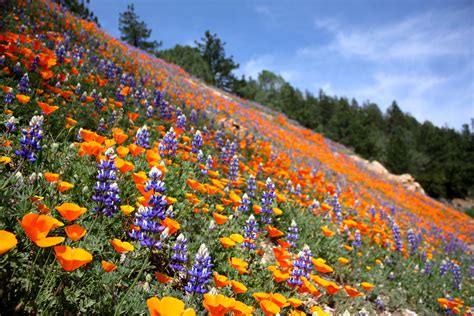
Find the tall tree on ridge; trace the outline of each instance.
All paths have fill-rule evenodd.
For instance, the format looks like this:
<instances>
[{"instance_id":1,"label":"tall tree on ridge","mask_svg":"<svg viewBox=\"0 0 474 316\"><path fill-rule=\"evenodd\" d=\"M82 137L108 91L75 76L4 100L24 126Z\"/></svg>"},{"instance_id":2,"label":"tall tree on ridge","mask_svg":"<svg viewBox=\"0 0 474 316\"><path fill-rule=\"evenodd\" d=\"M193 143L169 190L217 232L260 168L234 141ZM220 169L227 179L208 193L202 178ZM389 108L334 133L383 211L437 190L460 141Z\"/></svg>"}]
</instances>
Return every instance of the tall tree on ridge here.
<instances>
[{"instance_id":1,"label":"tall tree on ridge","mask_svg":"<svg viewBox=\"0 0 474 316\"><path fill-rule=\"evenodd\" d=\"M140 21L138 16L135 12L134 6L133 4L129 4L125 12L120 13L119 24L119 29L121 33L121 39L131 45L146 51L153 53L162 45L162 42L153 41L149 41L151 33L151 29L148 28L144 21Z\"/></svg>"}]
</instances>

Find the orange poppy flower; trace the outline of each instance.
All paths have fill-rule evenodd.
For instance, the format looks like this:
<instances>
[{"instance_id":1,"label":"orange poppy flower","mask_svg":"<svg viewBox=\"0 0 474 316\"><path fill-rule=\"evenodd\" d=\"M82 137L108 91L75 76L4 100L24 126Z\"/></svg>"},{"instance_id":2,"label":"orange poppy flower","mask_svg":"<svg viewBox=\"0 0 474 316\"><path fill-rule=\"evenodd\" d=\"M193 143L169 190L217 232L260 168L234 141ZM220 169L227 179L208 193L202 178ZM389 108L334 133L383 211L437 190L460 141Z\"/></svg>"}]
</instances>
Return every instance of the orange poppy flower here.
<instances>
[{"instance_id":1,"label":"orange poppy flower","mask_svg":"<svg viewBox=\"0 0 474 316\"><path fill-rule=\"evenodd\" d=\"M180 225L178 222L167 217L159 223L166 228L170 229L169 230L168 234L171 235L173 234L180 229Z\"/></svg>"},{"instance_id":2,"label":"orange poppy flower","mask_svg":"<svg viewBox=\"0 0 474 316\"><path fill-rule=\"evenodd\" d=\"M233 268L237 269L239 274L247 273L248 272L247 269L248 263L241 259L240 258L232 257L233 258L229 258L229 263Z\"/></svg>"},{"instance_id":3,"label":"orange poppy flower","mask_svg":"<svg viewBox=\"0 0 474 316\"><path fill-rule=\"evenodd\" d=\"M245 316L252 315L254 310L254 308L245 304L244 303L239 301L235 301L235 304L232 311L233 311L234 316Z\"/></svg>"},{"instance_id":4,"label":"orange poppy flower","mask_svg":"<svg viewBox=\"0 0 474 316\"><path fill-rule=\"evenodd\" d=\"M8 251L17 245L17 240L16 236L12 233L4 230L0 230L0 255Z\"/></svg>"},{"instance_id":5,"label":"orange poppy flower","mask_svg":"<svg viewBox=\"0 0 474 316\"><path fill-rule=\"evenodd\" d=\"M123 242L120 240L116 238L114 238L111 242L111 243L115 250L119 253L124 253L135 250L134 249L134 246L128 242Z\"/></svg>"},{"instance_id":6,"label":"orange poppy flower","mask_svg":"<svg viewBox=\"0 0 474 316\"><path fill-rule=\"evenodd\" d=\"M59 109L59 106L51 106L46 103L41 102L37 101L38 106L41 108L42 112L46 115L48 115L55 111Z\"/></svg>"},{"instance_id":7,"label":"orange poppy flower","mask_svg":"<svg viewBox=\"0 0 474 316\"><path fill-rule=\"evenodd\" d=\"M216 272L214 272L213 275L214 281L216 285L217 288L221 288L227 286L229 283L229 281L227 277Z\"/></svg>"},{"instance_id":8,"label":"orange poppy flower","mask_svg":"<svg viewBox=\"0 0 474 316\"><path fill-rule=\"evenodd\" d=\"M316 259L312 258L312 262L318 272L325 273L330 273L334 271L334 269L333 268L326 264L324 260L320 258Z\"/></svg>"},{"instance_id":9,"label":"orange poppy flower","mask_svg":"<svg viewBox=\"0 0 474 316\"><path fill-rule=\"evenodd\" d=\"M74 185L70 183L64 181L60 181L58 184L58 189L61 193L66 191L74 187Z\"/></svg>"},{"instance_id":10,"label":"orange poppy flower","mask_svg":"<svg viewBox=\"0 0 474 316\"><path fill-rule=\"evenodd\" d=\"M48 182L53 183L58 181L60 176L59 174L49 172L45 172L44 175L44 177Z\"/></svg>"},{"instance_id":11,"label":"orange poppy flower","mask_svg":"<svg viewBox=\"0 0 474 316\"><path fill-rule=\"evenodd\" d=\"M247 292L247 288L243 283L233 280L231 281L230 282L231 286L234 292L234 293L239 294L245 293Z\"/></svg>"},{"instance_id":12,"label":"orange poppy flower","mask_svg":"<svg viewBox=\"0 0 474 316\"><path fill-rule=\"evenodd\" d=\"M102 268L108 273L113 271L117 269L118 266L110 262L102 260L101 263Z\"/></svg>"},{"instance_id":13,"label":"orange poppy flower","mask_svg":"<svg viewBox=\"0 0 474 316\"><path fill-rule=\"evenodd\" d=\"M76 219L86 212L87 210L86 208L78 206L77 204L66 202L61 205L56 207L55 209L60 213L62 217L69 221L72 221Z\"/></svg>"},{"instance_id":14,"label":"orange poppy flower","mask_svg":"<svg viewBox=\"0 0 474 316\"><path fill-rule=\"evenodd\" d=\"M266 227L266 228L268 232L270 237L274 238L283 236L285 234L279 230L278 229L270 225Z\"/></svg>"},{"instance_id":15,"label":"orange poppy flower","mask_svg":"<svg viewBox=\"0 0 474 316\"><path fill-rule=\"evenodd\" d=\"M280 307L276 304L273 302L269 300L262 300L260 303L260 307L265 314L267 316L273 316L279 313L280 311Z\"/></svg>"},{"instance_id":16,"label":"orange poppy flower","mask_svg":"<svg viewBox=\"0 0 474 316\"><path fill-rule=\"evenodd\" d=\"M75 241L79 240L86 234L87 230L81 226L77 224L75 224L65 227L65 231L67 236L72 240Z\"/></svg>"},{"instance_id":17,"label":"orange poppy flower","mask_svg":"<svg viewBox=\"0 0 474 316\"><path fill-rule=\"evenodd\" d=\"M218 316L225 315L233 310L236 302L235 299L229 298L221 294L214 295L208 294L204 294L204 298L203 303L204 306L211 316Z\"/></svg>"},{"instance_id":18,"label":"orange poppy flower","mask_svg":"<svg viewBox=\"0 0 474 316\"><path fill-rule=\"evenodd\" d=\"M339 257L338 260L340 264L345 265L349 263L351 261L348 259L343 257Z\"/></svg>"},{"instance_id":19,"label":"orange poppy flower","mask_svg":"<svg viewBox=\"0 0 474 316\"><path fill-rule=\"evenodd\" d=\"M346 292L350 297L355 297L362 296L365 295L357 290L357 289L352 287L348 285L347 284L344 288Z\"/></svg>"},{"instance_id":20,"label":"orange poppy flower","mask_svg":"<svg viewBox=\"0 0 474 316\"><path fill-rule=\"evenodd\" d=\"M278 293L275 293L271 295L270 300L274 303L281 308L287 305L287 299L282 294Z\"/></svg>"},{"instance_id":21,"label":"orange poppy flower","mask_svg":"<svg viewBox=\"0 0 474 316\"><path fill-rule=\"evenodd\" d=\"M287 272L282 272L281 270L277 269L276 268L273 272L273 276L275 280L275 281L279 283L289 279L290 278L290 274Z\"/></svg>"},{"instance_id":22,"label":"orange poppy flower","mask_svg":"<svg viewBox=\"0 0 474 316\"><path fill-rule=\"evenodd\" d=\"M218 225L221 225L227 222L228 220L228 216L222 215L214 212L213 215L213 217L215 221Z\"/></svg>"},{"instance_id":23,"label":"orange poppy flower","mask_svg":"<svg viewBox=\"0 0 474 316\"><path fill-rule=\"evenodd\" d=\"M66 120L66 128L70 128L71 127L77 123L77 121L69 117L67 117Z\"/></svg>"},{"instance_id":24,"label":"orange poppy flower","mask_svg":"<svg viewBox=\"0 0 474 316\"><path fill-rule=\"evenodd\" d=\"M145 172L141 171L132 174L132 178L136 185L137 184L143 184L148 180L147 175Z\"/></svg>"},{"instance_id":25,"label":"orange poppy flower","mask_svg":"<svg viewBox=\"0 0 474 316\"><path fill-rule=\"evenodd\" d=\"M237 243L242 243L244 241L244 237L242 235L238 234L232 234L228 237L230 237L230 239Z\"/></svg>"},{"instance_id":26,"label":"orange poppy flower","mask_svg":"<svg viewBox=\"0 0 474 316\"><path fill-rule=\"evenodd\" d=\"M130 87L126 86L127 87L122 88L120 92L121 95L123 96L127 96L130 91Z\"/></svg>"},{"instance_id":27,"label":"orange poppy flower","mask_svg":"<svg viewBox=\"0 0 474 316\"><path fill-rule=\"evenodd\" d=\"M116 150L119 157L123 158L128 154L130 150L126 147L122 146L117 147L117 150Z\"/></svg>"},{"instance_id":28,"label":"orange poppy flower","mask_svg":"<svg viewBox=\"0 0 474 316\"><path fill-rule=\"evenodd\" d=\"M361 282L361 285L364 290L365 291L367 292L371 290L375 287L375 285L367 282Z\"/></svg>"},{"instance_id":29,"label":"orange poppy flower","mask_svg":"<svg viewBox=\"0 0 474 316\"><path fill-rule=\"evenodd\" d=\"M288 301L294 308L297 308L303 304L303 301L295 298L289 298Z\"/></svg>"},{"instance_id":30,"label":"orange poppy flower","mask_svg":"<svg viewBox=\"0 0 474 316\"><path fill-rule=\"evenodd\" d=\"M65 271L72 271L92 261L92 255L87 251L81 248L72 248L68 246L55 246L54 249L56 258Z\"/></svg>"},{"instance_id":31,"label":"orange poppy flower","mask_svg":"<svg viewBox=\"0 0 474 316\"><path fill-rule=\"evenodd\" d=\"M327 227L328 226L324 226L320 228L323 233L326 237L331 237L335 235L335 232L334 232Z\"/></svg>"},{"instance_id":32,"label":"orange poppy flower","mask_svg":"<svg viewBox=\"0 0 474 316\"><path fill-rule=\"evenodd\" d=\"M158 281L159 282L164 284L167 283L171 282L174 279L164 274L157 272L154 273L154 274Z\"/></svg>"},{"instance_id":33,"label":"orange poppy flower","mask_svg":"<svg viewBox=\"0 0 474 316\"><path fill-rule=\"evenodd\" d=\"M219 240L221 244L224 248L228 248L232 247L236 245L236 242L231 239L232 238L227 237L223 237L219 239Z\"/></svg>"},{"instance_id":34,"label":"orange poppy flower","mask_svg":"<svg viewBox=\"0 0 474 316\"><path fill-rule=\"evenodd\" d=\"M50 247L58 244L64 241L66 239L63 237L46 237L52 229L60 227L64 225L56 219L50 216L31 213L24 215L20 223L25 232L30 240L40 247Z\"/></svg>"},{"instance_id":35,"label":"orange poppy flower","mask_svg":"<svg viewBox=\"0 0 474 316\"><path fill-rule=\"evenodd\" d=\"M161 300L156 297L153 297L147 300L147 306L151 316L195 316L195 311L191 308L185 309L185 304L180 300L176 298L165 296Z\"/></svg>"},{"instance_id":36,"label":"orange poppy flower","mask_svg":"<svg viewBox=\"0 0 474 316\"><path fill-rule=\"evenodd\" d=\"M18 95L17 93L16 98L20 103L25 104L29 102L30 101L30 97L25 95L19 94Z\"/></svg>"},{"instance_id":37,"label":"orange poppy flower","mask_svg":"<svg viewBox=\"0 0 474 316\"><path fill-rule=\"evenodd\" d=\"M126 215L130 215L135 209L135 208L129 205L124 205L120 206L121 211Z\"/></svg>"}]
</instances>

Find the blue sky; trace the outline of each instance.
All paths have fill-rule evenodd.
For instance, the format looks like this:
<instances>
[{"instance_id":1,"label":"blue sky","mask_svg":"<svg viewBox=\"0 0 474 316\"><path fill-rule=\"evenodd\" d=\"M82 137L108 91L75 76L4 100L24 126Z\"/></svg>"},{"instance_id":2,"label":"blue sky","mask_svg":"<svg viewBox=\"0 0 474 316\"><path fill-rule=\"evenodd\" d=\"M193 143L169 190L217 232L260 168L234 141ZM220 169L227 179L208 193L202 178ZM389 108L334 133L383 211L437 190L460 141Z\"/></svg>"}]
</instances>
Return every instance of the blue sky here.
<instances>
[{"instance_id":1,"label":"blue sky","mask_svg":"<svg viewBox=\"0 0 474 316\"><path fill-rule=\"evenodd\" d=\"M327 94L354 98L361 103L367 100L377 103L384 111L395 99L403 110L410 113L420 121L429 120L439 126L447 126L459 129L463 123L469 123L474 114L474 0L461 1L361 0L302 1L210 0L203 1L189 0L91 0L90 7L98 17L103 28L114 37L119 37L118 23L119 13L125 10L128 3L134 3L136 11L152 30L152 38L163 41L163 48L170 48L177 44L192 44L208 30L217 34L226 44L226 51L241 66L235 74L256 77L263 68L279 74L296 87L316 93L322 88Z\"/></svg>"}]
</instances>

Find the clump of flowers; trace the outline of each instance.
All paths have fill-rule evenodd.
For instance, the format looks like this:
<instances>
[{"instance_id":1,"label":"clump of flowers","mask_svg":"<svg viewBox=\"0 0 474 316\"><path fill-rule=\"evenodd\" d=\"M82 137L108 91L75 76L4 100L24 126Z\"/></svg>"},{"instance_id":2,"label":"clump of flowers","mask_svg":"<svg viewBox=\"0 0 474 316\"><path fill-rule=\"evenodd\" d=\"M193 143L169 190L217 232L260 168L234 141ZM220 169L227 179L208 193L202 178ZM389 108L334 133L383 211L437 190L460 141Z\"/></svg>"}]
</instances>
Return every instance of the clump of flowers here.
<instances>
[{"instance_id":1,"label":"clump of flowers","mask_svg":"<svg viewBox=\"0 0 474 316\"><path fill-rule=\"evenodd\" d=\"M178 143L176 137L176 135L173 128L171 127L169 131L166 133L161 142L159 146L159 150L162 156L173 156L175 155L178 148Z\"/></svg>"},{"instance_id":2,"label":"clump of flowers","mask_svg":"<svg viewBox=\"0 0 474 316\"><path fill-rule=\"evenodd\" d=\"M192 142L192 147L191 151L196 154L197 154L200 148L202 147L203 141L201 133L198 129L194 135Z\"/></svg>"},{"instance_id":3,"label":"clump of flowers","mask_svg":"<svg viewBox=\"0 0 474 316\"><path fill-rule=\"evenodd\" d=\"M291 248L296 248L296 243L298 239L298 235L299 231L297 224L293 219L289 228L288 227L288 232L287 237L289 245L290 243Z\"/></svg>"},{"instance_id":4,"label":"clump of flowers","mask_svg":"<svg viewBox=\"0 0 474 316\"><path fill-rule=\"evenodd\" d=\"M273 213L273 203L276 197L275 192L275 186L271 179L267 177L266 184L266 190L263 192L261 200L261 222L265 224L268 224L272 222L272 218L271 216Z\"/></svg>"},{"instance_id":5,"label":"clump of flowers","mask_svg":"<svg viewBox=\"0 0 474 316\"><path fill-rule=\"evenodd\" d=\"M188 272L190 279L185 287L185 291L191 294L203 294L207 293L206 285L210 282L212 273L212 267L211 258L209 254L208 250L205 244L201 244L201 245L195 257L195 261L192 267Z\"/></svg>"},{"instance_id":6,"label":"clump of flowers","mask_svg":"<svg viewBox=\"0 0 474 316\"><path fill-rule=\"evenodd\" d=\"M244 227L244 240L241 245L242 248L255 249L256 247L255 242L256 244L257 232L257 224L254 216L250 215Z\"/></svg>"},{"instance_id":7,"label":"clump of flowers","mask_svg":"<svg viewBox=\"0 0 474 316\"><path fill-rule=\"evenodd\" d=\"M20 144L21 148L15 152L16 155L26 159L31 162L36 162L36 157L35 152L39 151L41 148L40 142L43 137L43 133L42 128L44 120L43 116L33 116L29 123L29 127L22 130L22 136L20 140Z\"/></svg>"},{"instance_id":8,"label":"clump of flowers","mask_svg":"<svg viewBox=\"0 0 474 316\"><path fill-rule=\"evenodd\" d=\"M250 203L251 203L249 198L247 194L248 193L244 193L240 202L240 204L237 208L238 211L244 213L248 212L249 210Z\"/></svg>"},{"instance_id":9,"label":"clump of flowers","mask_svg":"<svg viewBox=\"0 0 474 316\"><path fill-rule=\"evenodd\" d=\"M119 196L120 191L116 182L117 178L116 173L115 158L116 156L113 149L109 148L105 154L105 159L101 159L98 165L98 170L96 178L97 182L94 188L95 193L92 197L93 201L97 202L97 205L93 209L94 212L99 213L111 217L119 211L119 204L121 200Z\"/></svg>"},{"instance_id":10,"label":"clump of flowers","mask_svg":"<svg viewBox=\"0 0 474 316\"><path fill-rule=\"evenodd\" d=\"M172 251L171 262L170 266L173 270L177 272L181 272L186 270L185 266L188 260L188 257L187 240L182 233L177 238L176 242L175 243L172 247Z\"/></svg>"},{"instance_id":11,"label":"clump of flowers","mask_svg":"<svg viewBox=\"0 0 474 316\"><path fill-rule=\"evenodd\" d=\"M147 149L150 148L149 141L149 133L146 124L138 129L136 135L136 139L135 144L139 146Z\"/></svg>"}]
</instances>

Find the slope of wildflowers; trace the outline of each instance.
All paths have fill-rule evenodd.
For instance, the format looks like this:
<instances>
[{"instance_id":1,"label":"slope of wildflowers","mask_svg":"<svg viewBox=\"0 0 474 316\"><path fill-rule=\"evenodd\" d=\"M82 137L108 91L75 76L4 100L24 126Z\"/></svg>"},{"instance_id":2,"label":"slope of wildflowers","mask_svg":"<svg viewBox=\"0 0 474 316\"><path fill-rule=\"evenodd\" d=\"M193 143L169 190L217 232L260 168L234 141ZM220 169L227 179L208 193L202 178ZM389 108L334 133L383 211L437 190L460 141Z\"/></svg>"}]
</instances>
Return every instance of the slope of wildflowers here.
<instances>
[{"instance_id":1,"label":"slope of wildflowers","mask_svg":"<svg viewBox=\"0 0 474 316\"><path fill-rule=\"evenodd\" d=\"M0 178L0 310L6 314L114 314L191 315L205 313L213 315L286 315L364 313L398 312L408 309L424 314L472 314L474 265L472 257L474 222L464 214L434 200L385 181L358 165L345 154L341 147L275 113L264 113L260 106L201 84L178 68L117 41L90 23L76 18L52 2L42 1L18 1L9 14L2 15L0 42L1 127Z\"/></svg>"}]
</instances>

